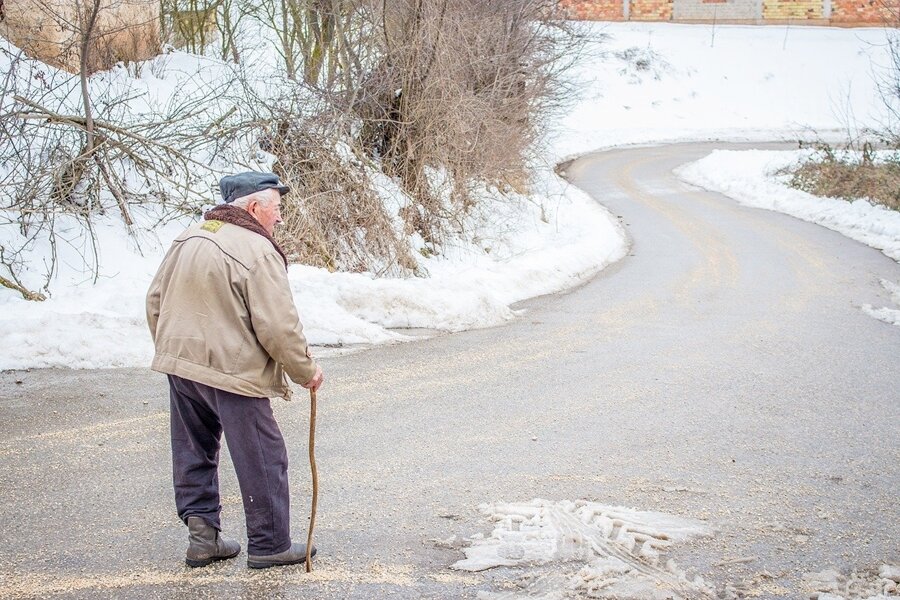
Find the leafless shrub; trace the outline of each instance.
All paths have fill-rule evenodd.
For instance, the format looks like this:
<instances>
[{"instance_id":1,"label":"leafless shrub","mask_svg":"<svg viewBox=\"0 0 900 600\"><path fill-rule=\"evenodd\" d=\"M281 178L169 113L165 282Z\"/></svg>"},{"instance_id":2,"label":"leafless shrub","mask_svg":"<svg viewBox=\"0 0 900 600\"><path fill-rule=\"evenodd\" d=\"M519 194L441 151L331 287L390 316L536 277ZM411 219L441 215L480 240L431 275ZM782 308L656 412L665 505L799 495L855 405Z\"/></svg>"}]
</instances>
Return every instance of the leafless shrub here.
<instances>
[{"instance_id":1,"label":"leafless shrub","mask_svg":"<svg viewBox=\"0 0 900 600\"><path fill-rule=\"evenodd\" d=\"M84 78L44 68L2 49L11 66L0 83L3 100L0 109L0 224L17 225L22 241L15 247L5 246L1 262L8 280L16 282L22 254L39 239L48 240L52 254L47 257L45 289L56 268L57 221L62 214L78 219L87 237L88 253L83 259L97 277L98 265L93 219L112 210L118 212L128 232L134 233L134 208L148 203L160 208L160 218L194 212L204 199L196 191L200 182L209 177L212 169L194 157L207 151L210 141L201 134L216 117L215 90L170 104L164 114L143 114L140 121L130 113L129 102L135 98L129 89L94 91L89 103L90 112L85 112L81 96L87 93Z\"/></svg>"},{"instance_id":2,"label":"leafless shrub","mask_svg":"<svg viewBox=\"0 0 900 600\"><path fill-rule=\"evenodd\" d=\"M287 132L276 142L282 144L276 169L284 179L297 185L299 194L288 201L284 216L285 224L281 234L293 250L295 261L336 271L372 272L378 275L408 275L416 272L417 266L406 244L395 227L359 158L326 145L308 130L298 128Z\"/></svg>"},{"instance_id":3,"label":"leafless shrub","mask_svg":"<svg viewBox=\"0 0 900 600\"><path fill-rule=\"evenodd\" d=\"M833 144L819 139L812 143L800 145L814 148L813 152L797 164L782 170L779 174L787 176L789 185L817 196L843 199L851 202L861 198L900 211L900 132L897 127L900 122L900 37L897 33L900 17L896 2L881 2L879 6L889 30L887 41L889 64L874 73L878 89L890 119L878 129L862 128L857 125L854 108L849 98L836 110L845 124L846 140L843 144Z\"/></svg>"},{"instance_id":4,"label":"leafless shrub","mask_svg":"<svg viewBox=\"0 0 900 600\"><path fill-rule=\"evenodd\" d=\"M5 18L1 29L2 34L33 57L73 73L85 72L89 74L110 68L117 63L149 58L159 51L158 6L155 2L141 2L134 0L8 0L5 4ZM91 55L85 60L86 49Z\"/></svg>"},{"instance_id":5,"label":"leafless shrub","mask_svg":"<svg viewBox=\"0 0 900 600\"><path fill-rule=\"evenodd\" d=\"M895 210L900 210L900 156L896 152L877 157L873 143L867 142L863 143L860 149L837 149L828 144L821 142L815 145L816 152L796 166L786 170L782 174L789 175L789 185L815 195L852 201L859 199L865 199Z\"/></svg>"},{"instance_id":6,"label":"leafless shrub","mask_svg":"<svg viewBox=\"0 0 900 600\"><path fill-rule=\"evenodd\" d=\"M213 11L222 36L220 54L234 63L233 78L198 94L177 96L165 110L131 116L129 93L88 86L89 63L103 45L84 45L82 76L45 81L35 74L7 73L0 112L0 160L0 212L13 220L28 241L44 235L54 246L57 215L74 215L82 221L95 255L94 216L115 210L130 229L135 207L148 202L177 214L197 211L220 169L259 168L264 159L247 150L257 148L274 157L273 169L296 190L285 202L285 226L280 234L293 260L332 269L404 276L418 272L405 235L417 231L436 252L450 227L457 230L476 199L470 189L487 184L526 192L530 164L545 114L557 107L567 90L558 75L576 57L581 40L557 14L556 0L279 0L261 3L241 0L161 0L171 16L175 10ZM251 14L275 31L289 81L254 82L253 66L242 62L239 20ZM24 248L4 247L0 255L5 281L29 291L16 277ZM92 26L105 0L85 0L86 10L76 23L82 43L97 38ZM401 185L407 194L388 209L374 180L379 169ZM205 11L199 29L187 31L198 51L210 49ZM97 256L86 256L85 262L97 268Z\"/></svg>"},{"instance_id":7,"label":"leafless shrub","mask_svg":"<svg viewBox=\"0 0 900 600\"><path fill-rule=\"evenodd\" d=\"M283 200L283 225L276 233L294 261L334 270L361 272L367 271L382 275L402 276L416 273L417 266L402 235L402 223L395 224L369 175L378 171L360 149L351 147L352 139L347 136L347 116L328 110L326 103L312 99L309 89L295 88L284 96L253 101L257 113L251 121L258 132L261 148L278 158L272 168L295 191Z\"/></svg>"},{"instance_id":8,"label":"leafless shrub","mask_svg":"<svg viewBox=\"0 0 900 600\"><path fill-rule=\"evenodd\" d=\"M248 0L222 0L216 23L221 41L220 48L220 57L224 60L231 59L235 64L241 61L239 42L239 33L242 21L253 12L254 8Z\"/></svg>"},{"instance_id":9,"label":"leafless shrub","mask_svg":"<svg viewBox=\"0 0 900 600\"><path fill-rule=\"evenodd\" d=\"M372 192L357 161L368 160L399 180L415 202L400 209L407 231L417 231L431 245L439 245L449 225L461 222L460 216L474 201L468 190L480 181L526 192L529 163L540 132L541 118L568 92L558 76L580 49L581 38L561 19L554 0L403 0L392 2L369 0L282 0L262 5L257 17L276 33L287 76L320 99L321 111L312 118L261 118L269 124L269 150L276 154L285 179L297 178L325 218L317 220L304 215L302 224L290 228L308 247L298 254L317 265L355 270L395 257L398 272L410 271L414 263L406 258ZM320 244L313 226L335 231ZM359 240L359 248L334 244L340 240ZM368 234L361 237L353 231L361 222ZM347 160L352 148L357 158ZM366 245L372 255L365 260Z\"/></svg>"},{"instance_id":10,"label":"leafless shrub","mask_svg":"<svg viewBox=\"0 0 900 600\"><path fill-rule=\"evenodd\" d=\"M525 191L530 155L540 135L541 119L566 92L558 74L577 53L581 41L559 16L555 0L405 0L382 4L374 14L381 21L381 58L361 83L352 107L364 122L360 138L370 155L379 159L388 175L397 176L419 203L412 221L426 240L440 241L444 224L457 211L465 211L470 200L467 184L477 179ZM428 168L446 171L452 184L450 205L444 201L447 193L433 187L434 180L426 175Z\"/></svg>"}]
</instances>

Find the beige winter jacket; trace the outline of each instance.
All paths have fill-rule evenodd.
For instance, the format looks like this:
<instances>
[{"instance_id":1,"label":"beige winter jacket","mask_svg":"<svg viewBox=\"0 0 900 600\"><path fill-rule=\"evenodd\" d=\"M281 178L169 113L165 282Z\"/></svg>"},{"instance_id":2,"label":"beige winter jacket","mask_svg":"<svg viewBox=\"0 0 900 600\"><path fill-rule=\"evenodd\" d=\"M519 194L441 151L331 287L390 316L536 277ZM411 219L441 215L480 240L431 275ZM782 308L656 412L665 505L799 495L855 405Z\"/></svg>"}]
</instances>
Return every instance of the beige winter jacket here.
<instances>
[{"instance_id":1,"label":"beige winter jacket","mask_svg":"<svg viewBox=\"0 0 900 600\"><path fill-rule=\"evenodd\" d=\"M234 393L255 397L290 397L290 388L285 378L285 372L295 383L306 384L315 376L316 365L308 352L307 344L293 300L282 258L266 238L243 227L219 221L206 221L192 226L174 241L152 283L147 296L147 319L156 350L151 369L175 375Z\"/></svg>"}]
</instances>

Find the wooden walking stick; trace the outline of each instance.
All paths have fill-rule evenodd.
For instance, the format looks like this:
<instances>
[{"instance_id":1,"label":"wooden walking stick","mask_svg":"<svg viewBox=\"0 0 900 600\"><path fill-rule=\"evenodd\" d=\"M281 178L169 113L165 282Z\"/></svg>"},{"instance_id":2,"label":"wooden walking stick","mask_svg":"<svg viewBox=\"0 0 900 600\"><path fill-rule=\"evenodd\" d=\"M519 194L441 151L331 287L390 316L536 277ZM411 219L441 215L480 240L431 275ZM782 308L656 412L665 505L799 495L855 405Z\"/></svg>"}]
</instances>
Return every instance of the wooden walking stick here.
<instances>
[{"instance_id":1,"label":"wooden walking stick","mask_svg":"<svg viewBox=\"0 0 900 600\"><path fill-rule=\"evenodd\" d=\"M309 573L312 569L311 565L313 541L313 534L315 523L317 505L318 487L318 479L314 448L315 444L316 402L316 389L310 389L310 413L309 436L309 456L312 480L312 503L306 552L306 572Z\"/></svg>"}]
</instances>

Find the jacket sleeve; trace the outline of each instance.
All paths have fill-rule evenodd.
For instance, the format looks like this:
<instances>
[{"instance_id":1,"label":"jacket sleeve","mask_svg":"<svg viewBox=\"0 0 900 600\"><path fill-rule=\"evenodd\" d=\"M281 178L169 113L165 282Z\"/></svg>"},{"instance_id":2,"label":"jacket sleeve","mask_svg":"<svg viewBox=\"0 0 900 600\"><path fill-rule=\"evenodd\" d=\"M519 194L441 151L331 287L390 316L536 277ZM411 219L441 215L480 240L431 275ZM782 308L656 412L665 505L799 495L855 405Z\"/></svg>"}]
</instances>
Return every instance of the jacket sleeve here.
<instances>
[{"instance_id":1,"label":"jacket sleeve","mask_svg":"<svg viewBox=\"0 0 900 600\"><path fill-rule=\"evenodd\" d=\"M294 382L303 385L307 383L316 375L316 362L309 356L306 338L293 299L283 261L279 255L272 253L260 258L250 269L246 285L246 295L247 307L255 334L261 345L274 360L282 365L285 371Z\"/></svg>"},{"instance_id":2,"label":"jacket sleeve","mask_svg":"<svg viewBox=\"0 0 900 600\"><path fill-rule=\"evenodd\" d=\"M155 345L156 339L156 333L160 312L161 290L161 282L163 269L162 265L152 281L146 297L146 317L152 339Z\"/></svg>"},{"instance_id":3,"label":"jacket sleeve","mask_svg":"<svg viewBox=\"0 0 900 600\"><path fill-rule=\"evenodd\" d=\"M161 309L161 299L164 282L168 276L168 262L175 248L175 242L168 250L163 259L149 287L146 298L146 317L152 340L155 345L157 328Z\"/></svg>"}]
</instances>

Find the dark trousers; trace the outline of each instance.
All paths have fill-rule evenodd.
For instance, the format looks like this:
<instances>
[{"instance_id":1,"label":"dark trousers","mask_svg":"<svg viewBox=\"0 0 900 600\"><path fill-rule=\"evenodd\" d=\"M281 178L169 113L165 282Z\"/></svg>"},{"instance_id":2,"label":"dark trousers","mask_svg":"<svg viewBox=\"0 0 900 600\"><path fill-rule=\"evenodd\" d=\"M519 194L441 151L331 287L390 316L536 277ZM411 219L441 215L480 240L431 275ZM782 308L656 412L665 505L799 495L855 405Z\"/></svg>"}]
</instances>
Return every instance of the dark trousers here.
<instances>
[{"instance_id":1,"label":"dark trousers","mask_svg":"<svg viewBox=\"0 0 900 600\"><path fill-rule=\"evenodd\" d=\"M186 523L188 516L199 516L221 531L218 477L220 438L224 433L240 486L245 514L249 554L260 555L275 554L288 549L291 544L287 453L282 435L273 416L269 399L248 397L221 390L169 374L173 476L178 516Z\"/></svg>"}]
</instances>

